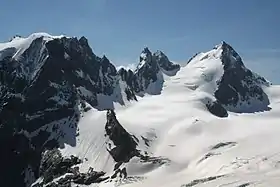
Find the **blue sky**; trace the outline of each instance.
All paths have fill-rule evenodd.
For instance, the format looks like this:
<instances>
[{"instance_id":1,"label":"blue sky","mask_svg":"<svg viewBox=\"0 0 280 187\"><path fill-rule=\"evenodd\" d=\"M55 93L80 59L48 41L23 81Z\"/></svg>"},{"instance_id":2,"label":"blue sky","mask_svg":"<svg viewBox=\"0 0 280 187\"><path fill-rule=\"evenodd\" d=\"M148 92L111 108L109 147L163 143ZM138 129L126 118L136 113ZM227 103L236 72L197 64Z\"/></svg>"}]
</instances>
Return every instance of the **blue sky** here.
<instances>
[{"instance_id":1,"label":"blue sky","mask_svg":"<svg viewBox=\"0 0 280 187\"><path fill-rule=\"evenodd\" d=\"M85 1L63 0L0 0L0 18L1 22L0 41L5 41L17 34L26 36L34 32L46 32L56 35L64 34L79 37L83 35L87 37L96 55L105 55L117 65L136 63L143 47L147 46L154 51L158 49L164 51L171 60L179 62L186 62L195 52L205 51L224 40L233 46L242 57L247 65L273 82L280 83L280 36L280 0L237 0L233 1L221 0L109 0L89 0Z\"/></svg>"}]
</instances>

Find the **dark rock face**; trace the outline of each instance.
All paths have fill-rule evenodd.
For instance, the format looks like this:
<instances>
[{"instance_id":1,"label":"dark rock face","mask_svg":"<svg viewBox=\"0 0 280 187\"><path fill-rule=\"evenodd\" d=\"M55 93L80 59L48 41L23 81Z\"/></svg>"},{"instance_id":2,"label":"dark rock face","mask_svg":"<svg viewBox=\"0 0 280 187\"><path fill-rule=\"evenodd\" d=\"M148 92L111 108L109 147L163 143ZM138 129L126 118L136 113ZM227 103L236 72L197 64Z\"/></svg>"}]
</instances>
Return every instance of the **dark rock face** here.
<instances>
[{"instance_id":1,"label":"dark rock face","mask_svg":"<svg viewBox=\"0 0 280 187\"><path fill-rule=\"evenodd\" d=\"M116 117L115 112L112 110L108 110L107 113L107 122L105 126L106 137L107 135L111 141L112 141L113 145L109 144L108 146L108 150L111 155L116 162L127 162L133 157L140 154L139 153L136 149L137 143L133 138L121 125L118 121ZM109 148L113 146L112 150Z\"/></svg>"},{"instance_id":2,"label":"dark rock face","mask_svg":"<svg viewBox=\"0 0 280 187\"><path fill-rule=\"evenodd\" d=\"M166 55L161 51L158 51L153 54L153 59L159 66L163 72L167 75L172 76L176 75L176 73L180 70L180 66L179 64L175 64L171 62L170 61Z\"/></svg>"},{"instance_id":3,"label":"dark rock face","mask_svg":"<svg viewBox=\"0 0 280 187\"><path fill-rule=\"evenodd\" d=\"M40 187L44 185L48 187L52 187L71 186L71 183L78 184L89 185L93 183L97 183L107 179L108 178L102 178L105 174L104 172L100 172L94 171L91 167L87 173L81 173L76 165L82 163L80 159L72 155L70 158L63 158L59 150L53 149L54 150L47 151L43 154L42 159L40 166L40 173L44 180L34 185ZM54 182L52 181L55 179L59 177L62 177Z\"/></svg>"},{"instance_id":4,"label":"dark rock face","mask_svg":"<svg viewBox=\"0 0 280 187\"><path fill-rule=\"evenodd\" d=\"M0 60L0 142L2 149L0 158L2 168L10 168L1 170L1 184L5 184L8 186L29 186L40 175L39 168L41 160L41 153L47 149L51 149L62 146L66 143L75 146L76 140L77 123L80 117L80 107L83 107L82 103L86 102L90 104L94 107L98 108L97 94L112 95L114 91L117 81L117 72L115 68L106 57L100 58L94 55L85 38L63 38L46 41L43 36L33 40L27 51L24 51L18 59L13 59L13 53Z\"/></svg>"},{"instance_id":5,"label":"dark rock face","mask_svg":"<svg viewBox=\"0 0 280 187\"><path fill-rule=\"evenodd\" d=\"M211 103L207 103L206 106L209 111L210 112L214 115L218 117L228 117L228 113L226 109L222 106L222 104L217 101L215 101Z\"/></svg>"},{"instance_id":6,"label":"dark rock face","mask_svg":"<svg viewBox=\"0 0 280 187\"><path fill-rule=\"evenodd\" d=\"M268 109L269 101L268 97L263 90L261 86L266 86L269 84L266 80L245 67L240 56L237 53L231 46L224 42L220 46L222 49L222 54L220 58L224 67L224 73L222 77L218 83L218 88L215 93L215 97L229 110L237 112L254 112L266 110Z\"/></svg>"},{"instance_id":7,"label":"dark rock face","mask_svg":"<svg viewBox=\"0 0 280 187\"><path fill-rule=\"evenodd\" d=\"M82 162L79 158L72 156L69 158L63 158L61 154L58 149L52 149L54 150L47 151L43 154L40 166L40 171L39 169L40 174L43 178L43 183L48 183L52 181L53 179L58 177L66 173L72 172L71 171L71 167L75 165L79 164Z\"/></svg>"},{"instance_id":8,"label":"dark rock face","mask_svg":"<svg viewBox=\"0 0 280 187\"><path fill-rule=\"evenodd\" d=\"M162 74L158 65L153 59L153 55L152 54L148 48L144 48L140 56L140 62L136 69L134 73L136 78L134 79L136 80L135 85L136 92L142 92L148 89L148 86L152 83L157 82L155 81L160 81L160 84L163 84L163 81Z\"/></svg>"},{"instance_id":9,"label":"dark rock face","mask_svg":"<svg viewBox=\"0 0 280 187\"><path fill-rule=\"evenodd\" d=\"M159 167L166 163L170 161L165 158L156 157L150 156L146 151L143 156L143 153L137 148L139 141L144 141L141 143L146 143L147 146L149 146L149 140L142 136L141 139L134 136L128 133L125 129L119 122L116 117L115 111L111 110L107 110L107 121L105 127L105 136L109 136L109 140L107 143L107 150L113 158L116 163L114 167L114 173L110 178L116 178L123 179L128 177L129 173L127 173L126 169L122 164L128 162L134 157L141 163L149 164L151 168Z\"/></svg>"},{"instance_id":10,"label":"dark rock face","mask_svg":"<svg viewBox=\"0 0 280 187\"><path fill-rule=\"evenodd\" d=\"M123 69L125 68L120 68L118 71L118 75L120 76L120 80L126 84L124 90L125 88L125 91L127 98L128 101L132 100L136 100L137 101L135 90L135 88L134 86L136 81L135 78L133 71L129 69L130 70Z\"/></svg>"}]
</instances>

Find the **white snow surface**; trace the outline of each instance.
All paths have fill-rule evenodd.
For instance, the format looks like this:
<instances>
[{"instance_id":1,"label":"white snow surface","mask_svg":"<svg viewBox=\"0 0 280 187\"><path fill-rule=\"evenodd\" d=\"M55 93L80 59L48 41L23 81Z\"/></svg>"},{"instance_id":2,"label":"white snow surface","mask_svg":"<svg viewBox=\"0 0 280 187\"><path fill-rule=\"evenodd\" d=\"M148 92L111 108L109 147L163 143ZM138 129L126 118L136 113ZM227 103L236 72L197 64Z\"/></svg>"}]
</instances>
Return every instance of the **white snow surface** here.
<instances>
[{"instance_id":1,"label":"white snow surface","mask_svg":"<svg viewBox=\"0 0 280 187\"><path fill-rule=\"evenodd\" d=\"M218 57L221 52L220 48L209 52L199 54L185 67L180 70L176 75L165 80L163 89L160 95L148 95L138 98L138 102L134 102L127 105L115 105L117 119L126 130L137 137L143 136L152 141L151 145L146 147L140 143L139 149L148 152L151 156L167 158L169 162L161 166L141 163L135 158L125 165L127 169L129 177L121 183L107 182L90 185L105 187L121 186L128 187L179 187L197 181L196 187L223 187L236 187L247 183L252 186L269 187L280 186L280 146L279 142L280 126L280 86L268 86L265 91L269 97L271 110L257 113L236 113L230 112L228 118L219 118L211 114L205 107L206 101L216 99L212 96L216 88L215 82L224 74L221 62ZM106 149L106 144L109 140L105 136L106 111L92 109L83 116L78 124L79 130L79 135L75 146L66 145L61 151L66 156L74 154L85 160L80 166L82 171L87 171L89 167L107 172L107 176L113 173L114 161ZM201 182L200 179L220 175L224 176L214 180ZM228 142L228 145L222 144Z\"/></svg>"}]
</instances>

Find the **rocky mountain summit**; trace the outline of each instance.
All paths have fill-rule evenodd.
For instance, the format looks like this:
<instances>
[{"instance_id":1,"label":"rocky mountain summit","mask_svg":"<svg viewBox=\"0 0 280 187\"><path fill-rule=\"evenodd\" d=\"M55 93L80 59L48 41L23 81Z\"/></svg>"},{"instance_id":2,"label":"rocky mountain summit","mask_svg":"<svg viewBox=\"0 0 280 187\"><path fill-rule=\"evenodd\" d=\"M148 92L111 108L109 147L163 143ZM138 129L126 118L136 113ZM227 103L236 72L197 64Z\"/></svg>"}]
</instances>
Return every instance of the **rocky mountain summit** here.
<instances>
[{"instance_id":1,"label":"rocky mountain summit","mask_svg":"<svg viewBox=\"0 0 280 187\"><path fill-rule=\"evenodd\" d=\"M210 70L211 72L207 73L202 73L201 76L208 82L212 82L212 79L216 78L215 85L212 87L215 87L213 94L217 100L217 103L223 104L223 107L230 111L237 112L248 113L269 110L268 104L270 103L267 94L263 91L263 87L269 86L269 82L264 78L248 69L244 64L241 57L239 55L230 45L223 41L208 52L204 53L198 53L194 56L188 61L188 65L204 63L205 62L210 64L204 66L205 71ZM218 71L212 72L212 68L216 68Z\"/></svg>"},{"instance_id":2,"label":"rocky mountain summit","mask_svg":"<svg viewBox=\"0 0 280 187\"><path fill-rule=\"evenodd\" d=\"M255 112L257 111L268 110L269 100L267 96L263 91L262 86L268 86L269 82L262 77L253 72L247 68L245 66L241 58L238 54L230 45L223 41L220 45L215 47L215 49L222 48L221 60L224 67L224 73L222 77L217 84L218 84L218 88L215 93L215 97L230 110L244 112ZM240 110L240 108L244 108L244 110ZM239 108L236 110L233 108Z\"/></svg>"},{"instance_id":3,"label":"rocky mountain summit","mask_svg":"<svg viewBox=\"0 0 280 187\"><path fill-rule=\"evenodd\" d=\"M125 68L120 68L119 73L122 78L122 81L125 81L128 86L138 95L142 95L145 93L151 94L153 95L160 94L163 84L164 80L163 75L164 74L168 76L174 76L180 69L180 65L169 61L168 57L164 53L160 51L153 53L146 47L140 55L140 62L137 66L135 71L129 70L123 69Z\"/></svg>"}]
</instances>

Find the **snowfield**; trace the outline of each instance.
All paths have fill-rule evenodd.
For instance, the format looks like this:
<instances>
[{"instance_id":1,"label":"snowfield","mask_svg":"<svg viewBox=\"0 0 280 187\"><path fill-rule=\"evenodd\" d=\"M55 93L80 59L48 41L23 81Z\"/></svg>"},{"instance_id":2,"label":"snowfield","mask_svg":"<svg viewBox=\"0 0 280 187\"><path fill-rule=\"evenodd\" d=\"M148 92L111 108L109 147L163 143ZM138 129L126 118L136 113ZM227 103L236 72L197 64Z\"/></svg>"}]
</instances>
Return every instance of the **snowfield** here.
<instances>
[{"instance_id":1,"label":"snowfield","mask_svg":"<svg viewBox=\"0 0 280 187\"><path fill-rule=\"evenodd\" d=\"M138 149L155 157L159 157L168 160L164 165L143 164L133 157L126 165L128 178L120 181L112 180L90 186L111 187L115 186L134 187L181 187L200 186L215 187L234 187L257 186L263 187L280 186L280 146L279 142L280 126L280 86L269 86L264 89L270 100L269 111L253 113L237 113L229 112L229 116L225 118L216 117L208 111L205 105L207 101L215 99L213 95L216 88L216 81L224 74L221 62L217 57L221 51L214 50L207 53L202 53L198 55L186 66L179 71L176 76L166 79L160 95L148 95L138 98L138 102L130 102L125 105L115 104L115 110L118 121L129 133L141 139L141 135L150 141L149 147L140 141ZM87 171L89 167L106 172L108 176L112 174L115 162L106 149L109 140L104 135L104 128L106 121L106 111L100 111L93 109L84 114L78 125L79 129L76 146L65 145L65 148L61 149L63 155L68 156L72 154L77 156L84 160L80 167L82 171ZM203 60L206 55L207 59Z\"/></svg>"}]
</instances>

